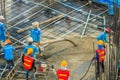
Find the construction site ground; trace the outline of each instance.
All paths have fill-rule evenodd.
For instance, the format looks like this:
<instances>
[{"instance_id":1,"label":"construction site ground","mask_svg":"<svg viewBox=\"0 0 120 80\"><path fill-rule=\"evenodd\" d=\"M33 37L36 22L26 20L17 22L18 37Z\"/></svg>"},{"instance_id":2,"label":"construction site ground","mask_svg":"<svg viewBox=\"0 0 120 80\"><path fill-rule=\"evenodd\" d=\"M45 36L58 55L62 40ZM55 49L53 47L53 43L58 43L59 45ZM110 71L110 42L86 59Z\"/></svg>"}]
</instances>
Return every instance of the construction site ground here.
<instances>
[{"instance_id":1,"label":"construction site ground","mask_svg":"<svg viewBox=\"0 0 120 80\"><path fill-rule=\"evenodd\" d=\"M96 39L94 38L89 38L91 37L80 39L82 38L76 37L72 37L74 38L69 38L76 43L74 44L77 44L77 46L75 47L71 44L69 42L65 42L65 41L52 44L51 44L45 48L44 53L44 54L46 57L45 61L50 65L54 65L56 70L57 69L60 68L60 63L62 60L66 60L68 62L68 66L67 67L71 72L71 80L80 80L81 77L82 79L82 77L86 72L90 64L90 62L93 57L95 52L94 53L95 49L94 51L95 47L94 49L93 44L94 43L96 44ZM95 68L94 63L93 63L84 79L82 80L95 80ZM57 78L57 76L50 70L47 76L36 76L37 78L37 80L56 80ZM25 75L21 74L17 74L14 78L14 80L23 80L25 79ZM96 45L94 46L96 47Z\"/></svg>"},{"instance_id":2,"label":"construction site ground","mask_svg":"<svg viewBox=\"0 0 120 80\"><path fill-rule=\"evenodd\" d=\"M17 30L19 30L23 29L32 25L32 23L36 21L41 22L59 15L64 15L64 18L57 19L46 24L40 26L40 27L42 31L41 41L47 41L55 39L68 39L73 41L77 46L75 47L74 45L67 41L62 41L50 44L41 45L42 48L44 48L44 57L40 57L38 56L37 58L46 62L50 65L54 65L56 69L60 68L60 62L65 59L68 63L67 69L68 68L71 72L71 80L80 80L82 77L86 72L94 55L97 44L96 37L101 31L102 30L98 30L98 25L105 25L104 22L108 22L102 17L107 14L107 10L105 6L99 6L95 7L95 4L91 5L88 4L88 2L70 2L56 1L52 3L46 3L46 0L8 0L8 4L6 0L6 1L6 12L6 22L7 26L6 27L7 29L10 33L10 38L12 41L12 45L19 47L19 46L27 44L26 39L29 35L29 30L27 30L21 33L17 33ZM95 80L95 68L94 63L93 63L84 79L81 80ZM56 80L57 76L50 70L47 76L43 76L37 75L37 80ZM18 67L19 72L14 76L13 80L25 80L25 72L24 70L20 71ZM23 51L23 46L22 48L16 49L17 50L13 53L15 57L15 63L17 62L16 61L20 56ZM3 55L0 55L0 61L1 59L0 66L0 72L2 72L6 62L3 58ZM46 12L47 10L51 12ZM7 75L8 71L6 74Z\"/></svg>"}]
</instances>

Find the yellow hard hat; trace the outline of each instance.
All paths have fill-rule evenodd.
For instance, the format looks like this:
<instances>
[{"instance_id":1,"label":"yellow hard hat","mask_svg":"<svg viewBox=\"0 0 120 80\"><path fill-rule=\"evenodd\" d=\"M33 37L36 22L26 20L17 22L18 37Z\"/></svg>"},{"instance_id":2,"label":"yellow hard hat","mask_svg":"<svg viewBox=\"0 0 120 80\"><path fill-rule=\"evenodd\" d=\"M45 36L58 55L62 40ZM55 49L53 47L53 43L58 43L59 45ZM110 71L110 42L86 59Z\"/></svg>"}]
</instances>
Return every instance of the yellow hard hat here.
<instances>
[{"instance_id":1,"label":"yellow hard hat","mask_svg":"<svg viewBox=\"0 0 120 80\"><path fill-rule=\"evenodd\" d=\"M27 53L28 55L32 54L33 50L32 48L28 48Z\"/></svg>"},{"instance_id":2,"label":"yellow hard hat","mask_svg":"<svg viewBox=\"0 0 120 80\"><path fill-rule=\"evenodd\" d=\"M6 45L7 44L11 43L11 40L9 39L7 39L4 44Z\"/></svg>"},{"instance_id":3,"label":"yellow hard hat","mask_svg":"<svg viewBox=\"0 0 120 80\"><path fill-rule=\"evenodd\" d=\"M98 43L99 45L103 45L103 41L101 40L99 40Z\"/></svg>"},{"instance_id":4,"label":"yellow hard hat","mask_svg":"<svg viewBox=\"0 0 120 80\"><path fill-rule=\"evenodd\" d=\"M67 67L67 63L64 59L61 63L61 66L65 67L66 65Z\"/></svg>"},{"instance_id":5,"label":"yellow hard hat","mask_svg":"<svg viewBox=\"0 0 120 80\"><path fill-rule=\"evenodd\" d=\"M32 23L32 26L35 28L39 27L39 22L36 21Z\"/></svg>"}]
</instances>

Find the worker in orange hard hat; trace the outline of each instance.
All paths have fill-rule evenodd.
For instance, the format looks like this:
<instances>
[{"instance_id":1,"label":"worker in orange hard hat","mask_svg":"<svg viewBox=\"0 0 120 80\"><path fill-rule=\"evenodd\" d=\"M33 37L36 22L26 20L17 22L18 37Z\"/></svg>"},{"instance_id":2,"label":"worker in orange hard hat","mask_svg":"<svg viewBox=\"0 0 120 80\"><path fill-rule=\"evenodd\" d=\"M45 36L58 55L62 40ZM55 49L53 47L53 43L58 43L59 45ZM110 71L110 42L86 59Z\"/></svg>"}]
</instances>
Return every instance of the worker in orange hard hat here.
<instances>
[{"instance_id":1,"label":"worker in orange hard hat","mask_svg":"<svg viewBox=\"0 0 120 80\"><path fill-rule=\"evenodd\" d=\"M9 39L7 39L4 44L5 44L3 48L2 47L2 51L4 54L4 58L7 62L9 68L11 69L14 65L14 60L13 51L15 50L14 46L11 45L11 40Z\"/></svg>"},{"instance_id":2,"label":"worker in orange hard hat","mask_svg":"<svg viewBox=\"0 0 120 80\"><path fill-rule=\"evenodd\" d=\"M34 62L35 64L35 61L33 57L32 58L33 48L28 48L27 53L27 54L23 56L23 66L26 71L26 80L28 80L29 73L30 75L32 79L32 80L36 80L34 74L34 70L36 70L35 66Z\"/></svg>"},{"instance_id":3,"label":"worker in orange hard hat","mask_svg":"<svg viewBox=\"0 0 120 80\"><path fill-rule=\"evenodd\" d=\"M2 48L3 46L3 44L7 38L6 35L7 33L8 36L8 38L10 34L8 33L5 27L4 20L5 22L5 18L2 16L0 16L0 41Z\"/></svg>"},{"instance_id":4,"label":"worker in orange hard hat","mask_svg":"<svg viewBox=\"0 0 120 80\"><path fill-rule=\"evenodd\" d=\"M70 72L67 68L67 63L64 59L61 63L61 68L56 71L55 70L53 65L52 67L53 71L54 71L58 78L58 80L70 80Z\"/></svg>"}]
</instances>

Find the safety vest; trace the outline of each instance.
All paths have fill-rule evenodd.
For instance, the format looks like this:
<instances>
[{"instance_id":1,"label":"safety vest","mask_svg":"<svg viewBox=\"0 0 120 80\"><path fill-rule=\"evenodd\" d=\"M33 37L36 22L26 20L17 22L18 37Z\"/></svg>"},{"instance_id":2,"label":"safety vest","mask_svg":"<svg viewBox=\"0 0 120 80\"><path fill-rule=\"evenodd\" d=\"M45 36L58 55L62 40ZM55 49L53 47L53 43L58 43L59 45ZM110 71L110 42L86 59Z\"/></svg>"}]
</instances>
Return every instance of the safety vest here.
<instances>
[{"instance_id":1,"label":"safety vest","mask_svg":"<svg viewBox=\"0 0 120 80\"><path fill-rule=\"evenodd\" d=\"M24 65L23 63L24 69L29 70L31 70L33 66L33 64L34 58L28 56L24 56Z\"/></svg>"},{"instance_id":2,"label":"safety vest","mask_svg":"<svg viewBox=\"0 0 120 80\"><path fill-rule=\"evenodd\" d=\"M100 62L104 61L105 57L105 49L104 48L101 50L98 49L97 52L99 56L99 62Z\"/></svg>"},{"instance_id":3,"label":"safety vest","mask_svg":"<svg viewBox=\"0 0 120 80\"><path fill-rule=\"evenodd\" d=\"M68 70L64 70L58 69L57 72L58 80L68 80L68 78L70 75L70 71Z\"/></svg>"}]
</instances>

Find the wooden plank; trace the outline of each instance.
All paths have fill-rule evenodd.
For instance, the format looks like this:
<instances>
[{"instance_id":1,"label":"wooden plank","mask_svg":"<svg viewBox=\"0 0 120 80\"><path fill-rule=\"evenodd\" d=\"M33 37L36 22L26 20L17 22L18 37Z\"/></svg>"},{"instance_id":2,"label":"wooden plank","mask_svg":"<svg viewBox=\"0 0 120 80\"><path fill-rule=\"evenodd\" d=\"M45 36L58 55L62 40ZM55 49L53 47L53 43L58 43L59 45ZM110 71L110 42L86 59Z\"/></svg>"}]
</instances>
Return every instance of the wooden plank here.
<instances>
[{"instance_id":1,"label":"wooden plank","mask_svg":"<svg viewBox=\"0 0 120 80\"><path fill-rule=\"evenodd\" d=\"M48 23L55 20L59 18L63 18L65 16L63 15L58 15L58 16L51 18L42 22L39 22L39 26L44 24L47 23ZM32 26L28 26L30 27L27 27L23 29L17 30L17 33L21 33L25 31L30 29Z\"/></svg>"}]
</instances>

